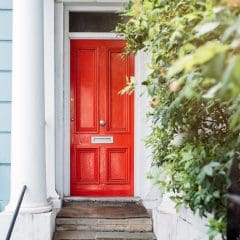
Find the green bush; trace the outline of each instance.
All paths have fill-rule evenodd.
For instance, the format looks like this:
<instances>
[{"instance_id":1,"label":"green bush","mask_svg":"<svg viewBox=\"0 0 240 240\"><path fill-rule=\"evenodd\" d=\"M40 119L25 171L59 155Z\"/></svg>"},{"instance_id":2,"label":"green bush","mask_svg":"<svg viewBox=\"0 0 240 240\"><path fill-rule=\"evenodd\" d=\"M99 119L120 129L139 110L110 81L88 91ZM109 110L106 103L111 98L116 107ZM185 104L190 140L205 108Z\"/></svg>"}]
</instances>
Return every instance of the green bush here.
<instances>
[{"instance_id":1,"label":"green bush","mask_svg":"<svg viewBox=\"0 0 240 240\"><path fill-rule=\"evenodd\" d=\"M151 55L151 63L148 67L151 71L148 78L141 84L145 85L151 98L149 111L148 115L152 123L152 132L146 141L153 153L153 164L159 168L160 175L156 176L151 176L160 187L163 193L172 192L172 198L176 203L177 207L183 204L189 206L193 212L203 216L213 216L209 221L209 238L213 239L219 233L226 239L226 193L230 183L228 175L233 157L238 158L240 149L239 143L240 119L240 97L239 93L240 87L240 0L219 1L207 0L132 0L124 10L123 15L130 17L127 24L119 24L116 31L127 39L126 53L142 50Z\"/></svg>"}]
</instances>

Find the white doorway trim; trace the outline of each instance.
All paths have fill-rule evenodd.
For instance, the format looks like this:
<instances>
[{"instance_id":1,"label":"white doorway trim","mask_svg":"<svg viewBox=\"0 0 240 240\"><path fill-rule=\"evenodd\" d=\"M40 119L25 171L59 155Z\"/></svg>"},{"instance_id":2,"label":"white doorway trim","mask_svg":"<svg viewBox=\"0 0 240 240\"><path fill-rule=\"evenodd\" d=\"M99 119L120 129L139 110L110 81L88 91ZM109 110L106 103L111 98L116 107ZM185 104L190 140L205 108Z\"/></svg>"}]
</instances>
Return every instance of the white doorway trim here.
<instances>
[{"instance_id":1,"label":"white doorway trim","mask_svg":"<svg viewBox=\"0 0 240 240\"><path fill-rule=\"evenodd\" d=\"M70 196L70 115L70 39L121 39L116 34L112 33L69 33L69 15L70 11L111 12L115 12L121 9L122 3L115 4L117 2L113 0L102 3L82 3L70 5L65 5L62 3L55 3L55 24L55 67L56 77L55 81L56 87L56 169L56 187L61 196ZM145 132L143 130L144 127L143 116L145 117L146 110L143 105L147 103L143 96L140 100L139 96L142 89L138 88L137 87L135 97L135 111L134 115L135 120L134 125L135 126L134 133L134 196L141 196L147 193L143 183L146 175L146 164L147 152L144 152L144 145L143 140ZM135 57L135 76L140 83L145 77L146 73L144 65L145 54L141 53Z\"/></svg>"},{"instance_id":2,"label":"white doorway trim","mask_svg":"<svg viewBox=\"0 0 240 240\"><path fill-rule=\"evenodd\" d=\"M122 39L124 38L120 37L115 33L111 33L95 32L94 33L88 32L83 32L85 33L79 32L72 32L68 34L70 40L71 39L108 39L115 40L113 39L119 40L117 39Z\"/></svg>"}]
</instances>

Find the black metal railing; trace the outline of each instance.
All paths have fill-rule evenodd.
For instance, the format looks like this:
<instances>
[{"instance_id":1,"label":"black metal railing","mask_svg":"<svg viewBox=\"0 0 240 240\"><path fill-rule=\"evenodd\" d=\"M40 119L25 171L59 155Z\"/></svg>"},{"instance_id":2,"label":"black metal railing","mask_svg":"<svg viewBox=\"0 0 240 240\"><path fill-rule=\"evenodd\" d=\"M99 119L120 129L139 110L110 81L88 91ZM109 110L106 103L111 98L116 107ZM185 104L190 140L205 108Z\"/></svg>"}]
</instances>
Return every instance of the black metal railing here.
<instances>
[{"instance_id":1,"label":"black metal railing","mask_svg":"<svg viewBox=\"0 0 240 240\"><path fill-rule=\"evenodd\" d=\"M9 228L7 233L6 240L10 240L12 234L16 221L18 215L23 199L24 195L26 191L27 187L25 184L22 189L21 194L18 200L17 205L12 218Z\"/></svg>"}]
</instances>

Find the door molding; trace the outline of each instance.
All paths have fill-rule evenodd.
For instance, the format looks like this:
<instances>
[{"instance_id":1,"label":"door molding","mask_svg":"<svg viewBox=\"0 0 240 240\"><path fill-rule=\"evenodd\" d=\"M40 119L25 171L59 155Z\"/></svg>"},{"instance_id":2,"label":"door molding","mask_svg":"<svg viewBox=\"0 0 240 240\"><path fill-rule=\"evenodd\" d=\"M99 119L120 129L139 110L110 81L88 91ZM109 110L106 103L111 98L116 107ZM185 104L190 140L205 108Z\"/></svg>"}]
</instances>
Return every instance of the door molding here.
<instances>
[{"instance_id":1,"label":"door molding","mask_svg":"<svg viewBox=\"0 0 240 240\"><path fill-rule=\"evenodd\" d=\"M115 40L113 39L118 39L116 34L112 33L106 33L98 32L90 33L92 32L87 33L83 33L79 32L75 33L69 33L69 15L70 11L89 11L106 12L110 11L111 12L115 12L121 9L121 7L116 8L116 6L108 6L107 11L102 7L96 6L66 6L64 13L64 27L65 31L64 36L64 90L64 107L63 105L64 111L64 134L63 132L64 140L64 146L63 151L64 157L63 162L64 166L63 185L64 183L63 192L64 196L70 196L70 177L71 179L70 164L71 159L70 156L70 133L71 135L70 126L70 120L69 122L70 116L70 40L73 39L110 39Z\"/></svg>"},{"instance_id":2,"label":"door molding","mask_svg":"<svg viewBox=\"0 0 240 240\"><path fill-rule=\"evenodd\" d=\"M61 196L70 196L70 113L70 39L122 39L113 33L69 33L69 11L84 11L107 12L115 12L121 9L124 1L116 4L115 0L106 2L79 3L71 5L60 2L55 3L55 80L56 102L56 133L55 137L56 141L56 187ZM140 196L147 193L146 192L143 187L143 175L146 175L147 170L145 166L149 165L146 158L149 158L149 152L145 151L143 139L146 135L145 126L145 122L143 122L143 115L144 117L147 109L143 107L147 101L145 96L139 97L142 93L142 89L139 83L143 81L146 75L144 64L146 57L145 53L141 52L135 56L135 76L138 81L135 93L134 110L135 108L134 119L134 196Z\"/></svg>"},{"instance_id":3,"label":"door molding","mask_svg":"<svg viewBox=\"0 0 240 240\"><path fill-rule=\"evenodd\" d=\"M90 32L70 32L72 33L68 33L68 37L70 40L73 39L99 39L106 40L104 39L114 40L118 40L125 39L119 36L115 33L111 33L95 32L94 33Z\"/></svg>"}]
</instances>

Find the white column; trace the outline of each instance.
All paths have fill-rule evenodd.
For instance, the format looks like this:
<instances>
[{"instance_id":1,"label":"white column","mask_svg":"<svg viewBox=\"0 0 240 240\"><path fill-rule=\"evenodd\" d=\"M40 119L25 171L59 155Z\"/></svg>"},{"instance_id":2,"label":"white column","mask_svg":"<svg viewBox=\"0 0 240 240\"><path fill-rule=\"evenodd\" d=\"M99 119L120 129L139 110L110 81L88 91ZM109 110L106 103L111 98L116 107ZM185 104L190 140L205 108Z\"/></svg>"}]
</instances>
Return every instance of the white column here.
<instances>
[{"instance_id":1,"label":"white column","mask_svg":"<svg viewBox=\"0 0 240 240\"><path fill-rule=\"evenodd\" d=\"M10 203L6 210L12 210L15 206L21 189L24 184L28 187L23 201L21 212L40 213L51 211L51 207L47 201L46 192L45 146L45 128L44 105L44 55L43 20L43 0L13 0L13 65L12 88L12 117L11 162L11 190Z\"/></svg>"}]
</instances>

